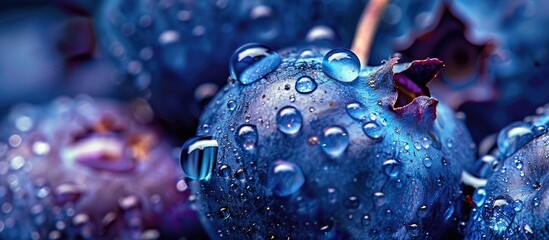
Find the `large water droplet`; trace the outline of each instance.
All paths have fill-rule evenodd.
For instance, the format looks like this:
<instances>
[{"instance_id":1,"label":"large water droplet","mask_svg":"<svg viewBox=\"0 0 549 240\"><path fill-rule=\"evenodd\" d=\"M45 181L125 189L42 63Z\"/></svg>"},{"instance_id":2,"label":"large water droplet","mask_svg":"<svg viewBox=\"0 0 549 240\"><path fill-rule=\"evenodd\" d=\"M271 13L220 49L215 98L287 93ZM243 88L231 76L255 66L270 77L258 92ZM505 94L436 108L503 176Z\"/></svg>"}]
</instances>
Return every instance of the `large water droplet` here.
<instances>
[{"instance_id":1,"label":"large water droplet","mask_svg":"<svg viewBox=\"0 0 549 240\"><path fill-rule=\"evenodd\" d=\"M313 92L317 88L317 84L315 80L310 77L306 76L301 76L296 82L296 83L295 87L297 92L302 93L304 94Z\"/></svg>"},{"instance_id":2,"label":"large water droplet","mask_svg":"<svg viewBox=\"0 0 549 240\"><path fill-rule=\"evenodd\" d=\"M485 204L484 210L482 215L484 220L492 230L499 234L507 230L513 221L516 214L513 204L514 202L511 197L505 195L496 197L490 204Z\"/></svg>"},{"instance_id":3,"label":"large water droplet","mask_svg":"<svg viewBox=\"0 0 549 240\"><path fill-rule=\"evenodd\" d=\"M350 117L357 120L364 120L368 114L367 109L363 104L356 102L352 102L354 103L350 103L346 106L346 110Z\"/></svg>"},{"instance_id":4,"label":"large water droplet","mask_svg":"<svg viewBox=\"0 0 549 240\"><path fill-rule=\"evenodd\" d=\"M383 128L379 126L376 122L368 122L363 125L363 132L370 138L375 140L383 138L384 134L385 133Z\"/></svg>"},{"instance_id":5,"label":"large water droplet","mask_svg":"<svg viewBox=\"0 0 549 240\"><path fill-rule=\"evenodd\" d=\"M323 151L331 157L334 158L338 157L345 151L349 144L349 137L347 131L343 128L339 126L331 126L325 128L320 138L320 144Z\"/></svg>"},{"instance_id":6,"label":"large water droplet","mask_svg":"<svg viewBox=\"0 0 549 240\"><path fill-rule=\"evenodd\" d=\"M398 161L394 159L390 159L383 162L383 167L385 174L386 174L391 177L395 177L398 175L400 166L398 165L400 165Z\"/></svg>"},{"instance_id":7,"label":"large water droplet","mask_svg":"<svg viewBox=\"0 0 549 240\"><path fill-rule=\"evenodd\" d=\"M279 110L276 117L277 125L279 130L286 134L292 135L297 133L300 129L302 125L302 121L303 119L301 114L300 111L290 105Z\"/></svg>"},{"instance_id":8,"label":"large water droplet","mask_svg":"<svg viewBox=\"0 0 549 240\"><path fill-rule=\"evenodd\" d=\"M187 177L197 180L202 180L210 177L212 170L214 164L217 157L218 146L218 142L211 137L207 136L200 136L198 137L194 137L186 141L182 146L180 160L181 166Z\"/></svg>"},{"instance_id":9,"label":"large water droplet","mask_svg":"<svg viewBox=\"0 0 549 240\"><path fill-rule=\"evenodd\" d=\"M334 49L327 53L324 58L322 64L323 72L330 77L337 80L344 82L349 82L353 81L357 78L360 71L360 63L358 58L354 53L347 49L339 48L341 49Z\"/></svg>"},{"instance_id":10,"label":"large water droplet","mask_svg":"<svg viewBox=\"0 0 549 240\"><path fill-rule=\"evenodd\" d=\"M243 84L250 84L260 79L274 70L280 65L282 61L279 55L268 47L264 45L255 43L251 43L242 46L234 52L231 58L230 71L231 69L231 77L238 80Z\"/></svg>"},{"instance_id":11,"label":"large water droplet","mask_svg":"<svg viewBox=\"0 0 549 240\"><path fill-rule=\"evenodd\" d=\"M530 123L524 122L515 122L506 127L499 133L497 141L498 149L503 156L503 157L507 157L511 155L517 151L521 147L531 140L535 135L533 131L533 127Z\"/></svg>"},{"instance_id":12,"label":"large water droplet","mask_svg":"<svg viewBox=\"0 0 549 240\"><path fill-rule=\"evenodd\" d=\"M236 143L241 146L244 150L250 151L254 150L258 140L258 134L256 126L254 125L253 125L246 124L239 127L237 134L235 138Z\"/></svg>"},{"instance_id":13,"label":"large water droplet","mask_svg":"<svg viewBox=\"0 0 549 240\"><path fill-rule=\"evenodd\" d=\"M292 194L298 191L304 183L304 177L300 167L290 162L279 160L274 162L271 166L268 178L268 186L273 192L275 194L279 196L287 196Z\"/></svg>"}]
</instances>

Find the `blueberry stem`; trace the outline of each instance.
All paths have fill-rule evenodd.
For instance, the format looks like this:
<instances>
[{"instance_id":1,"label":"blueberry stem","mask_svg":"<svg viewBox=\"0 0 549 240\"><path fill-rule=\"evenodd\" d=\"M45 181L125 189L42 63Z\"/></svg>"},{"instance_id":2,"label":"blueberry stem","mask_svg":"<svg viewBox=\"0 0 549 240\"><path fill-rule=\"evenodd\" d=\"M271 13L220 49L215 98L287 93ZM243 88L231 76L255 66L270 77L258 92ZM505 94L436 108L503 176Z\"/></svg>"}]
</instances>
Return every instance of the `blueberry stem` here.
<instances>
[{"instance_id":1,"label":"blueberry stem","mask_svg":"<svg viewBox=\"0 0 549 240\"><path fill-rule=\"evenodd\" d=\"M363 12L360 20L357 26L351 50L357 55L361 63L362 68L363 67L367 66L368 57L378 24L380 19L383 15L386 6L390 0L371 0Z\"/></svg>"}]
</instances>

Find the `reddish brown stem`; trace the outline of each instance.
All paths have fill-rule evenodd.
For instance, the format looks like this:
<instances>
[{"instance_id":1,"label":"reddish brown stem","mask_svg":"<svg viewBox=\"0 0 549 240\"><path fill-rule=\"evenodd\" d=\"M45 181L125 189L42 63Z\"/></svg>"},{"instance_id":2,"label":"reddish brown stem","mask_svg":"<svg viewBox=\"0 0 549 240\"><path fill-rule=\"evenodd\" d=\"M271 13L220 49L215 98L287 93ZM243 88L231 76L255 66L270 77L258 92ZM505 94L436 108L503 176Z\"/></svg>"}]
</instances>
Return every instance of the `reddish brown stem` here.
<instances>
[{"instance_id":1,"label":"reddish brown stem","mask_svg":"<svg viewBox=\"0 0 549 240\"><path fill-rule=\"evenodd\" d=\"M351 50L357 55L360 60L362 68L366 66L369 54L377 28L380 18L383 16L384 10L389 1L390 0L370 0L367 6L363 12L361 18L357 27Z\"/></svg>"}]
</instances>

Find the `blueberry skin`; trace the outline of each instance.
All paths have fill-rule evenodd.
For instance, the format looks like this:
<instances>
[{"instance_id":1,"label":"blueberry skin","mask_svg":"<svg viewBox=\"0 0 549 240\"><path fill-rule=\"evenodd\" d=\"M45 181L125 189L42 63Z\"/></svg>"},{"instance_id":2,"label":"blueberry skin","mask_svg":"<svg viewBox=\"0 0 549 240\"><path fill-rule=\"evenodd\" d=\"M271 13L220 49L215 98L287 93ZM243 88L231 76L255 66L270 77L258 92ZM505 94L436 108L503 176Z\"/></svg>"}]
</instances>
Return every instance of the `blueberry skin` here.
<instances>
[{"instance_id":1,"label":"blueberry skin","mask_svg":"<svg viewBox=\"0 0 549 240\"><path fill-rule=\"evenodd\" d=\"M211 136L219 142L219 150L212 176L209 180L188 182L196 201L194 205L211 238L234 239L294 238L299 239L385 239L438 238L457 225L454 215L461 208L460 177L462 163L473 157L469 133L448 108L429 97L425 83L437 74L442 66L440 61L432 59L401 65L392 72L397 59L391 60L384 65L363 70L358 79L351 82L342 82L330 78L322 72L322 58L330 50L312 47L286 49L279 52L283 62L278 68L255 83L243 85L233 79L220 91L206 109L200 120L197 136ZM285 134L277 128L276 113L285 106L294 106L302 115L302 125L296 134ZM341 154L329 155L323 148L323 144L334 145L328 141L323 143L323 133L334 125L346 130L349 143ZM415 90L424 92L424 96L417 97L403 107L395 107L397 102L404 102L397 95L394 76L399 76L403 83L408 83L405 79L415 79ZM280 189L271 190L273 180L272 165L282 160L292 164L280 186L289 186L283 194L277 194ZM255 125L258 137L255 144L243 146L237 137L241 125ZM317 87L313 92L301 94L295 90L296 80L303 76L309 76L315 80ZM363 120L356 120L357 111L351 111L354 117L349 116L346 105L360 102L369 112ZM366 135L363 125L374 121L381 129L381 135L376 131L372 138ZM237 107L230 110L226 103L231 100L236 101ZM304 175L304 181L301 186L294 185L301 183L300 172ZM296 166L301 170L293 171Z\"/></svg>"},{"instance_id":2,"label":"blueberry skin","mask_svg":"<svg viewBox=\"0 0 549 240\"><path fill-rule=\"evenodd\" d=\"M549 239L549 133L547 133L547 126L549 122L549 104L538 110L539 115L526 118L524 122L531 123L538 131L538 136L533 136L531 140L507 158L501 159L497 169L491 174L484 189L486 193L482 203L471 212L466 239L500 239L504 238L519 239ZM497 149L496 154L501 150Z\"/></svg>"}]
</instances>

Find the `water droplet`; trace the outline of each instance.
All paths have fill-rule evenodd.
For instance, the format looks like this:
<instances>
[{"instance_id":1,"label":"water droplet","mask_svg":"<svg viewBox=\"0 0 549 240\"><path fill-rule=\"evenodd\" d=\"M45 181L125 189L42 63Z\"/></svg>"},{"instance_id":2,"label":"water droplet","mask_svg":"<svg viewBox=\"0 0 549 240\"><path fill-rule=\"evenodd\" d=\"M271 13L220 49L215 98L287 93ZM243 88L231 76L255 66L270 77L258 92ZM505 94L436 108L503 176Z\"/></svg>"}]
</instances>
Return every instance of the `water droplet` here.
<instances>
[{"instance_id":1,"label":"water droplet","mask_svg":"<svg viewBox=\"0 0 549 240\"><path fill-rule=\"evenodd\" d=\"M423 218L424 218L428 215L428 211L427 211L428 209L426 205L422 205L417 211L416 213L418 217Z\"/></svg>"},{"instance_id":2,"label":"water droplet","mask_svg":"<svg viewBox=\"0 0 549 240\"><path fill-rule=\"evenodd\" d=\"M385 204L385 197L384 193L380 192L375 192L374 195L374 202L376 206L381 206Z\"/></svg>"},{"instance_id":3,"label":"water droplet","mask_svg":"<svg viewBox=\"0 0 549 240\"><path fill-rule=\"evenodd\" d=\"M540 199L538 197L534 197L536 198L533 198L532 202L533 202L534 207L538 207L540 204Z\"/></svg>"},{"instance_id":4,"label":"water droplet","mask_svg":"<svg viewBox=\"0 0 549 240\"><path fill-rule=\"evenodd\" d=\"M310 77L306 76L301 76L296 82L296 83L295 87L297 92L305 94L308 93L310 93L316 90L317 86L317 84L315 80Z\"/></svg>"},{"instance_id":5,"label":"water droplet","mask_svg":"<svg viewBox=\"0 0 549 240\"><path fill-rule=\"evenodd\" d=\"M408 225L407 229L409 234L412 236L418 236L420 232L419 227L416 223L411 223L413 224Z\"/></svg>"},{"instance_id":6,"label":"water droplet","mask_svg":"<svg viewBox=\"0 0 549 240\"><path fill-rule=\"evenodd\" d=\"M510 196L504 195L496 197L490 204L484 204L484 210L482 214L484 220L492 230L499 234L507 230L511 224L516 214L516 212L513 206L514 202Z\"/></svg>"},{"instance_id":7,"label":"water droplet","mask_svg":"<svg viewBox=\"0 0 549 240\"><path fill-rule=\"evenodd\" d=\"M246 124L239 127L237 134L235 138L236 143L248 151L252 151L254 150L258 140L258 134L256 126L247 124Z\"/></svg>"},{"instance_id":8,"label":"water droplet","mask_svg":"<svg viewBox=\"0 0 549 240\"><path fill-rule=\"evenodd\" d=\"M332 50L326 54L323 60L322 64L323 72L328 76L334 79L344 82L350 82L355 80L358 76L360 69L360 64L359 60L355 54L349 50L341 48Z\"/></svg>"},{"instance_id":9,"label":"water droplet","mask_svg":"<svg viewBox=\"0 0 549 240\"><path fill-rule=\"evenodd\" d=\"M237 106L236 101L231 99L231 101L230 99L227 103L227 108L232 111L236 109Z\"/></svg>"},{"instance_id":10,"label":"water droplet","mask_svg":"<svg viewBox=\"0 0 549 240\"><path fill-rule=\"evenodd\" d=\"M292 102L292 103L296 101L294 100L296 100L294 95L291 95L289 98L290 102Z\"/></svg>"},{"instance_id":11,"label":"water droplet","mask_svg":"<svg viewBox=\"0 0 549 240\"><path fill-rule=\"evenodd\" d=\"M298 191L304 183L304 178L303 174L301 170L298 166L293 163L285 161L279 160L272 163L268 178L268 186L273 192L275 194L279 196L287 196L292 194Z\"/></svg>"},{"instance_id":12,"label":"water droplet","mask_svg":"<svg viewBox=\"0 0 549 240\"><path fill-rule=\"evenodd\" d=\"M291 106L287 106L279 110L277 114L276 119L277 125L279 130L286 134L292 135L297 133L301 129L302 123L303 118L299 110Z\"/></svg>"},{"instance_id":13,"label":"water droplet","mask_svg":"<svg viewBox=\"0 0 549 240\"><path fill-rule=\"evenodd\" d=\"M515 122L506 127L499 133L497 141L498 149L503 156L503 157L507 157L511 155L533 138L536 137L532 129L533 127L530 123L524 122Z\"/></svg>"},{"instance_id":14,"label":"water droplet","mask_svg":"<svg viewBox=\"0 0 549 240\"><path fill-rule=\"evenodd\" d=\"M197 180L202 180L210 177L214 164L217 158L218 146L218 142L209 136L201 136L197 137L194 137L186 141L183 145L181 151L180 162L181 166L187 177Z\"/></svg>"},{"instance_id":15,"label":"water droplet","mask_svg":"<svg viewBox=\"0 0 549 240\"><path fill-rule=\"evenodd\" d=\"M391 177L395 177L398 175L400 166L398 165L400 165L398 161L394 159L390 159L383 162L383 167L385 174L386 174Z\"/></svg>"},{"instance_id":16,"label":"water droplet","mask_svg":"<svg viewBox=\"0 0 549 240\"><path fill-rule=\"evenodd\" d=\"M363 125L363 132L370 138L376 140L383 138L383 137L385 133L384 129L381 127L375 122L368 122Z\"/></svg>"},{"instance_id":17,"label":"water droplet","mask_svg":"<svg viewBox=\"0 0 549 240\"><path fill-rule=\"evenodd\" d=\"M227 178L231 175L231 170L230 166L224 164L219 167L219 173L218 171L219 176Z\"/></svg>"},{"instance_id":18,"label":"water droplet","mask_svg":"<svg viewBox=\"0 0 549 240\"><path fill-rule=\"evenodd\" d=\"M369 225L371 223L371 219L369 215L367 214L365 214L361 219L361 223L365 226Z\"/></svg>"},{"instance_id":19,"label":"water droplet","mask_svg":"<svg viewBox=\"0 0 549 240\"><path fill-rule=\"evenodd\" d=\"M328 155L333 158L339 157L345 151L349 144L349 137L347 131L343 128L339 126L331 126L324 129L320 138L320 144L323 151Z\"/></svg>"},{"instance_id":20,"label":"water droplet","mask_svg":"<svg viewBox=\"0 0 549 240\"><path fill-rule=\"evenodd\" d=\"M448 139L447 142L447 146L448 148L452 148L453 146L453 140L452 139Z\"/></svg>"},{"instance_id":21,"label":"water droplet","mask_svg":"<svg viewBox=\"0 0 549 240\"><path fill-rule=\"evenodd\" d=\"M360 204L360 200L359 199L357 196L349 196L344 203L344 206L348 209L356 209L358 208Z\"/></svg>"},{"instance_id":22,"label":"water droplet","mask_svg":"<svg viewBox=\"0 0 549 240\"><path fill-rule=\"evenodd\" d=\"M310 29L306 36L306 40L309 42L323 41L327 41L331 42L335 40L336 39L336 35L332 28L329 27L324 25L318 25Z\"/></svg>"},{"instance_id":23,"label":"water droplet","mask_svg":"<svg viewBox=\"0 0 549 240\"><path fill-rule=\"evenodd\" d=\"M518 212L522 211L523 207L523 203L522 201L517 199L517 200L514 201L513 206L514 210L517 212Z\"/></svg>"},{"instance_id":24,"label":"water droplet","mask_svg":"<svg viewBox=\"0 0 549 240\"><path fill-rule=\"evenodd\" d=\"M420 141L420 143L423 148L428 149L430 147L431 143L432 143L430 139L426 137L423 137Z\"/></svg>"},{"instance_id":25,"label":"water droplet","mask_svg":"<svg viewBox=\"0 0 549 240\"><path fill-rule=\"evenodd\" d=\"M218 217L222 219L228 219L230 217L230 213L228 208L226 207L221 207L218 212Z\"/></svg>"},{"instance_id":26,"label":"water droplet","mask_svg":"<svg viewBox=\"0 0 549 240\"><path fill-rule=\"evenodd\" d=\"M521 169L523 168L523 162L519 160L516 160L515 163L516 168L520 170Z\"/></svg>"},{"instance_id":27,"label":"water droplet","mask_svg":"<svg viewBox=\"0 0 549 240\"><path fill-rule=\"evenodd\" d=\"M350 117L357 120L364 120L368 114L366 107L362 104L357 102L352 102L354 103L350 103L346 106L346 110Z\"/></svg>"},{"instance_id":28,"label":"water droplet","mask_svg":"<svg viewBox=\"0 0 549 240\"><path fill-rule=\"evenodd\" d=\"M260 79L274 70L280 65L282 61L279 55L268 47L264 45L254 43L250 43L241 47L234 52L231 58L231 64L230 68L231 72L231 77L238 80L243 84L250 84Z\"/></svg>"},{"instance_id":29,"label":"water droplet","mask_svg":"<svg viewBox=\"0 0 549 240\"><path fill-rule=\"evenodd\" d=\"M423 163L425 167L430 168L432 165L432 159L428 157L426 157L423 159Z\"/></svg>"},{"instance_id":30,"label":"water droplet","mask_svg":"<svg viewBox=\"0 0 549 240\"><path fill-rule=\"evenodd\" d=\"M486 199L487 195L486 191L483 187L479 187L474 193L472 197L472 199L476 206L479 207L483 205Z\"/></svg>"}]
</instances>

